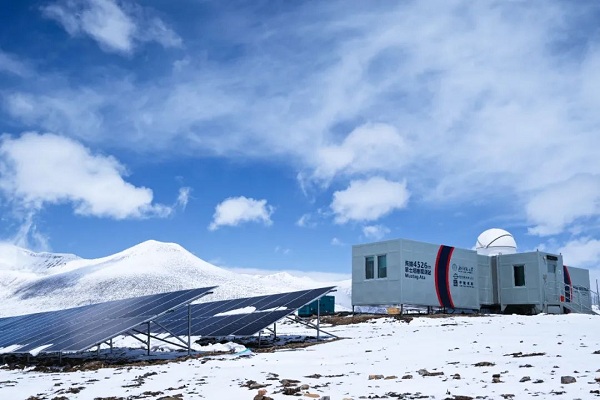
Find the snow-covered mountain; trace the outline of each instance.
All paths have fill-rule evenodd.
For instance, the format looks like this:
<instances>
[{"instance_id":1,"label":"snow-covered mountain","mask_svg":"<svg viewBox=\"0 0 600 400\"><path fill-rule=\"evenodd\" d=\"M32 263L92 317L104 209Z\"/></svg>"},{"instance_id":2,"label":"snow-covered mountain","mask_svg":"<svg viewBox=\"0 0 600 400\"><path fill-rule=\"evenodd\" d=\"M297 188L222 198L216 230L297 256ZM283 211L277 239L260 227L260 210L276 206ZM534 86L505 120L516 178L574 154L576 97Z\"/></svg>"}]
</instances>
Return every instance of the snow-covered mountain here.
<instances>
[{"instance_id":1,"label":"snow-covered mountain","mask_svg":"<svg viewBox=\"0 0 600 400\"><path fill-rule=\"evenodd\" d=\"M275 293L327 286L338 286L336 305L346 310L350 305L350 280L338 282L319 282L306 277L298 278L284 272L263 276L236 273L213 265L193 255L178 244L153 241L147 241L111 256L95 259L84 259L71 254L37 253L7 244L0 244L0 316L16 315L25 313L65 308L104 301L189 288L218 285L212 295L205 297L206 301Z\"/></svg>"}]
</instances>

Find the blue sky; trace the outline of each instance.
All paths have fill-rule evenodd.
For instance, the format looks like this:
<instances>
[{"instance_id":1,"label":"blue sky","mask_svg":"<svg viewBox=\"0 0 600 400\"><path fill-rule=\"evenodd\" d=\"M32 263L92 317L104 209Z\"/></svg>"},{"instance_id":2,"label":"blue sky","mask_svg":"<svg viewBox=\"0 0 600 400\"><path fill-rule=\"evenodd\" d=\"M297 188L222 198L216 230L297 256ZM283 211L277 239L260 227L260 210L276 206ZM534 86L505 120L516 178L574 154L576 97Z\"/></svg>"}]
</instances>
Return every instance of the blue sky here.
<instances>
[{"instance_id":1,"label":"blue sky","mask_svg":"<svg viewBox=\"0 0 600 400\"><path fill-rule=\"evenodd\" d=\"M265 2L64 0L5 3L0 32L0 234L3 240L31 249L73 253L89 258L108 255L149 239L177 242L205 260L226 267L349 273L351 244L400 237L471 248L480 232L496 226L513 232L521 251L537 249L564 253L567 264L596 268L600 256L600 8L597 2L458 1L344 2L286 1Z\"/></svg>"}]
</instances>

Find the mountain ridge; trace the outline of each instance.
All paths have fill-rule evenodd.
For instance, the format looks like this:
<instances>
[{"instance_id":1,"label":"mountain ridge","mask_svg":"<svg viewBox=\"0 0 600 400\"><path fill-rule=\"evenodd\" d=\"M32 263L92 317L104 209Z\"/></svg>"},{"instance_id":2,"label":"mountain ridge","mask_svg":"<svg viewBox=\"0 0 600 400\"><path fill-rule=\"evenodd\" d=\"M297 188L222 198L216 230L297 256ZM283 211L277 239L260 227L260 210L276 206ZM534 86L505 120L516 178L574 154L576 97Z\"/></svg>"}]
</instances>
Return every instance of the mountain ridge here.
<instances>
[{"instance_id":1,"label":"mountain ridge","mask_svg":"<svg viewBox=\"0 0 600 400\"><path fill-rule=\"evenodd\" d=\"M338 308L349 309L350 281L328 282L317 281L306 277L298 278L284 271L262 276L229 271L202 260L178 244L149 240L111 255L94 259L84 259L73 254L51 253L38 253L7 244L0 245L0 317L60 309L105 301L197 287L219 286L202 301L210 301L276 293L328 286L339 286L339 294L335 294Z\"/></svg>"}]
</instances>

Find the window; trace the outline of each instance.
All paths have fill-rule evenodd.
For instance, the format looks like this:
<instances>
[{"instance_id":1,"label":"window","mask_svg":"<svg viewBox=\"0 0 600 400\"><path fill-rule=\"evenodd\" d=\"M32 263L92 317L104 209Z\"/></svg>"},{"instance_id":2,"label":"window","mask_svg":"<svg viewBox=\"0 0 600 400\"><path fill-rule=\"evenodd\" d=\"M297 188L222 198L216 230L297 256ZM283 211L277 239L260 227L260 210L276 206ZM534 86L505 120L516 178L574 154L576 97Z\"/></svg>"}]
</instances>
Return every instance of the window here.
<instances>
[{"instance_id":1,"label":"window","mask_svg":"<svg viewBox=\"0 0 600 400\"><path fill-rule=\"evenodd\" d=\"M513 266L514 270L514 286L517 287L521 287L525 286L525 278L524 265L515 265Z\"/></svg>"},{"instance_id":2,"label":"window","mask_svg":"<svg viewBox=\"0 0 600 400\"><path fill-rule=\"evenodd\" d=\"M381 255L377 256L377 264L378 278L386 278L387 276L387 259L386 255Z\"/></svg>"},{"instance_id":3,"label":"window","mask_svg":"<svg viewBox=\"0 0 600 400\"><path fill-rule=\"evenodd\" d=\"M366 279L374 279L374 265L375 261L373 256L367 256L365 259L365 271Z\"/></svg>"},{"instance_id":4,"label":"window","mask_svg":"<svg viewBox=\"0 0 600 400\"><path fill-rule=\"evenodd\" d=\"M548 264L547 265L548 273L553 274L557 273L556 272L556 264L550 263Z\"/></svg>"}]
</instances>

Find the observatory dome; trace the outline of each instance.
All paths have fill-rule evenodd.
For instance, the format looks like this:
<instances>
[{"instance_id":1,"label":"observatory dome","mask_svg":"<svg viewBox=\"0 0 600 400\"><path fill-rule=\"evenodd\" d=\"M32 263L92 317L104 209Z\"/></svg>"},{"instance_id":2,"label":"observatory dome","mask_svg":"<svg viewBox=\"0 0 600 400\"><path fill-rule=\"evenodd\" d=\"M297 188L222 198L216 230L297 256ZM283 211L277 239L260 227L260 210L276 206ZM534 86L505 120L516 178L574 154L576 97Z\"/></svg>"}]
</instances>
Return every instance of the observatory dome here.
<instances>
[{"instance_id":1,"label":"observatory dome","mask_svg":"<svg viewBox=\"0 0 600 400\"><path fill-rule=\"evenodd\" d=\"M493 228L487 230L480 234L477 240L476 247L477 253L479 254L491 256L501 254L515 254L517 247L516 242L512 234L502 229Z\"/></svg>"}]
</instances>

